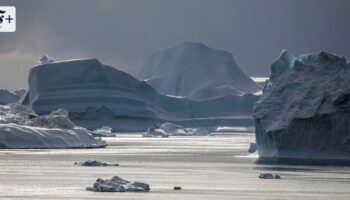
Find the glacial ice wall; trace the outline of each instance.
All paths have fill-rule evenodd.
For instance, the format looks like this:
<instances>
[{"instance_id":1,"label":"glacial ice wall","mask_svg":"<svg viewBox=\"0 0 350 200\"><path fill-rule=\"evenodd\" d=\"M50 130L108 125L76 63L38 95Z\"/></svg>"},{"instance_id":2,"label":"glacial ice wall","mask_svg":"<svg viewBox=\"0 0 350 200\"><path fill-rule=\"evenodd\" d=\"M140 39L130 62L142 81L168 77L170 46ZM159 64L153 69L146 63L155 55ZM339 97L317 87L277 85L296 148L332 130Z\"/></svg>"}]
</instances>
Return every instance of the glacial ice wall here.
<instances>
[{"instance_id":1,"label":"glacial ice wall","mask_svg":"<svg viewBox=\"0 0 350 200\"><path fill-rule=\"evenodd\" d=\"M262 95L255 105L253 114L256 124L256 139L260 157L291 158L305 158L350 159L350 63L343 57L324 52L303 55L296 57L284 49L277 60L271 66L271 75L269 81L266 82Z\"/></svg>"},{"instance_id":2,"label":"glacial ice wall","mask_svg":"<svg viewBox=\"0 0 350 200\"><path fill-rule=\"evenodd\" d=\"M254 93L262 89L243 72L237 64L232 54L229 52L211 48L201 43L186 42L177 46L156 52L149 57L139 74L138 79L144 80L155 88L159 93L168 95L179 96L183 96L193 100L200 100L221 97L227 95L232 95L239 96L248 93Z\"/></svg>"},{"instance_id":3,"label":"glacial ice wall","mask_svg":"<svg viewBox=\"0 0 350 200\"><path fill-rule=\"evenodd\" d=\"M95 129L104 126L109 126L118 131L122 130L127 131L144 130L150 126L160 121L166 121L177 122L186 121L189 123L196 121L202 123L209 123L208 126L225 125L228 117L247 116L251 114L253 105L257 99L256 95L247 94L240 96L228 95L224 97L217 98L200 101L194 101L184 98L171 97L160 94L144 81L141 81L124 72L118 70L110 66L103 64L96 59L83 59L49 63L36 66L30 70L29 79L29 91L23 103L29 105L39 114L46 114L59 108L63 108L69 110L69 116L76 124L91 129Z\"/></svg>"}]
</instances>

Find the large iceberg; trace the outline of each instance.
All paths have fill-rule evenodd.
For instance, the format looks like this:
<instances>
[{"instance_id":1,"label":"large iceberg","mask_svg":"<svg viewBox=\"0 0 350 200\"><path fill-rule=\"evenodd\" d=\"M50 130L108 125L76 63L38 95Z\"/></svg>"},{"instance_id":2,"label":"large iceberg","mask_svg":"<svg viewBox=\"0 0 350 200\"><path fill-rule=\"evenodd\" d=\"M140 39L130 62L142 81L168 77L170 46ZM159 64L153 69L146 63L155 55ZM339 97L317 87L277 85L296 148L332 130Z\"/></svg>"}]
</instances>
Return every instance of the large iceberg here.
<instances>
[{"instance_id":1,"label":"large iceberg","mask_svg":"<svg viewBox=\"0 0 350 200\"><path fill-rule=\"evenodd\" d=\"M138 79L144 80L155 88L159 92L163 94L177 96L183 96L195 100L200 100L221 97L228 95L240 96L249 93L256 93L262 89L240 69L231 53L224 51L211 48L201 43L185 42L175 47L169 48L152 54L146 62L139 74Z\"/></svg>"},{"instance_id":2,"label":"large iceberg","mask_svg":"<svg viewBox=\"0 0 350 200\"><path fill-rule=\"evenodd\" d=\"M296 57L284 49L279 57L271 66L271 75L269 81L266 82L262 95L255 105L253 114L256 122L256 140L258 147L258 152L261 157L277 158L304 158L327 159L350 159L350 63L343 57L324 52L303 55Z\"/></svg>"},{"instance_id":3,"label":"large iceberg","mask_svg":"<svg viewBox=\"0 0 350 200\"><path fill-rule=\"evenodd\" d=\"M103 141L94 138L89 130L74 125L69 119L66 112L62 109L55 111L48 115L40 116L36 115L30 108L22 105L12 104L4 106L0 106L0 148L74 148L97 147L102 147L106 145Z\"/></svg>"},{"instance_id":4,"label":"large iceberg","mask_svg":"<svg viewBox=\"0 0 350 200\"><path fill-rule=\"evenodd\" d=\"M41 114L47 114L54 110L61 108L68 110L70 119L76 124L93 130L105 126L113 127L113 131L142 131L155 124L166 121L175 122L182 125L203 126L227 126L241 124L251 124L252 118L248 117L258 96L247 94L240 96L230 96L200 101L195 101L184 98L171 97L160 94L148 84L110 66L103 64L96 59L83 59L49 63L36 66L31 68L29 76L29 90L22 104L31 106L36 113Z\"/></svg>"},{"instance_id":5,"label":"large iceberg","mask_svg":"<svg viewBox=\"0 0 350 200\"><path fill-rule=\"evenodd\" d=\"M17 102L21 97L17 94L4 89L0 89L0 105L4 105Z\"/></svg>"}]
</instances>

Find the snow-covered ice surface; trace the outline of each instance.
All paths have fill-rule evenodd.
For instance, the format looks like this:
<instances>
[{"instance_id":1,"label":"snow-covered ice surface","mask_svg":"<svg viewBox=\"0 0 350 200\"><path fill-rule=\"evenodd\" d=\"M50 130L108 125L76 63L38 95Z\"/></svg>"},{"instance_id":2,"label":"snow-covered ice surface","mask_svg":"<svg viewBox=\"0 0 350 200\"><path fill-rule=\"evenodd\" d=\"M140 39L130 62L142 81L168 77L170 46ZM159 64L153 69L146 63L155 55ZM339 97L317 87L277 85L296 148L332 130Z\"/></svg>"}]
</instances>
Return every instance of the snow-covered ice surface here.
<instances>
[{"instance_id":1,"label":"snow-covered ice surface","mask_svg":"<svg viewBox=\"0 0 350 200\"><path fill-rule=\"evenodd\" d=\"M40 116L36 115L30 108L22 105L12 104L4 106L0 106L0 148L74 148L97 147L101 147L105 146L105 143L99 139L96 139L90 134L91 132L84 128L76 126L68 119L68 112L62 109L55 111L48 115Z\"/></svg>"},{"instance_id":2,"label":"snow-covered ice surface","mask_svg":"<svg viewBox=\"0 0 350 200\"><path fill-rule=\"evenodd\" d=\"M132 135L119 134L114 138L106 138L108 144L107 148L94 149L4 150L0 150L0 199L9 200L19 200L28 199L33 200L44 199L67 200L106 199L137 200L141 199L164 200L230 200L234 199L257 200L265 199L302 200L348 200L350 194L349 187L350 181L350 166L318 165L256 164L256 158L247 156L247 149L250 143L254 141L254 133L237 133L229 135L218 135L210 137L180 137L158 138L143 138L140 133ZM134 180L150 184L152 190L147 193L110 193L90 192L85 190L86 186L90 186L98 177L109 178L116 175L128 180ZM78 167L71 164L77 161L95 159L111 163L119 163L121 167ZM277 180L258 179L259 173L266 173L279 174L283 179ZM180 186L182 190L173 191L174 186Z\"/></svg>"},{"instance_id":3,"label":"snow-covered ice surface","mask_svg":"<svg viewBox=\"0 0 350 200\"><path fill-rule=\"evenodd\" d=\"M258 84L262 86L264 86L266 81L270 78L268 77L249 77Z\"/></svg>"},{"instance_id":4,"label":"snow-covered ice surface","mask_svg":"<svg viewBox=\"0 0 350 200\"><path fill-rule=\"evenodd\" d=\"M200 100L221 97L228 95L240 96L249 93L254 93L262 89L261 87L248 77L240 68L234 59L233 55L229 52L211 48L201 43L185 42L177 46L153 53L146 62L139 74L138 78L145 81L151 85L162 94L187 97L196 100Z\"/></svg>"},{"instance_id":5,"label":"snow-covered ice surface","mask_svg":"<svg viewBox=\"0 0 350 200\"><path fill-rule=\"evenodd\" d=\"M4 89L0 89L0 105L5 105L10 103L14 103L18 101L21 97L15 93Z\"/></svg>"},{"instance_id":6,"label":"snow-covered ice surface","mask_svg":"<svg viewBox=\"0 0 350 200\"><path fill-rule=\"evenodd\" d=\"M200 101L194 101L184 98L176 98L160 94L145 82L139 80L124 72L118 70L113 67L103 64L96 59L83 59L81 60L72 60L39 65L31 68L29 75L29 91L22 103L30 106L39 114L47 114L59 108L64 108L69 111L69 116L75 124L94 130L103 126L109 126L115 131L144 131L150 126L159 122L168 121L183 125L194 124L197 126L208 126L208 124L219 126L227 126L247 121L246 118L238 118L241 116L248 116L252 114L253 105L258 97L249 93L242 96L233 96L233 95ZM248 123L254 123L251 117Z\"/></svg>"},{"instance_id":7,"label":"snow-covered ice surface","mask_svg":"<svg viewBox=\"0 0 350 200\"><path fill-rule=\"evenodd\" d=\"M296 57L284 49L279 57L271 66L271 75L269 80L265 85L262 95L255 105L254 112L254 116L256 123L256 139L261 157L289 158L341 159L350 159L350 125L349 121L350 117L350 63L343 57L323 52L312 54L307 54Z\"/></svg>"}]
</instances>

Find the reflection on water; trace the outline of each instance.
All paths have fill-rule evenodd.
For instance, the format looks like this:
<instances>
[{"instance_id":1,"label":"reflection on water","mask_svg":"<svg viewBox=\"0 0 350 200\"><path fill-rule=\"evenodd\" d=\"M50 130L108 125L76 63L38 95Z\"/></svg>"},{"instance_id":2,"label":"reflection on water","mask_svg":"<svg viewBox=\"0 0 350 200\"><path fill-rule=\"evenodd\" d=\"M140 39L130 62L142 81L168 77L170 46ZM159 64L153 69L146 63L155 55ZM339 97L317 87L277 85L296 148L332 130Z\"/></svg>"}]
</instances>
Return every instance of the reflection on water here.
<instances>
[{"instance_id":1,"label":"reflection on water","mask_svg":"<svg viewBox=\"0 0 350 200\"><path fill-rule=\"evenodd\" d=\"M311 166L350 166L350 160L346 160L326 159L305 159L285 158L261 158L259 156L255 163L257 164L272 165L292 165Z\"/></svg>"}]
</instances>

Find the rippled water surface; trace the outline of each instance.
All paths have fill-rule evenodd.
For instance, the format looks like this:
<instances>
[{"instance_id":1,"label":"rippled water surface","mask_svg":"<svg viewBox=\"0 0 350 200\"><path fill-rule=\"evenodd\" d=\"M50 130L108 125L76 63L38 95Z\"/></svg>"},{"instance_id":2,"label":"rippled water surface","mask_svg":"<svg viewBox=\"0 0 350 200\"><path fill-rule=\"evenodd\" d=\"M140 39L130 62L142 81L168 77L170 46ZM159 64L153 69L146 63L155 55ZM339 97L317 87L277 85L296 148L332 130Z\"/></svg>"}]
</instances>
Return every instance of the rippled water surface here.
<instances>
[{"instance_id":1,"label":"rippled water surface","mask_svg":"<svg viewBox=\"0 0 350 200\"><path fill-rule=\"evenodd\" d=\"M115 138L106 139L109 145L107 148L99 149L17 150L0 150L0 199L119 199L186 200L199 199L203 200L250 199L350 199L350 166L334 166L328 165L316 166L256 164L256 156L246 154L250 142L254 141L254 135L247 133L223 134L222 135L198 137L143 138L139 135L119 135ZM95 193L86 191L85 187L92 185L96 178L109 178L116 175L126 179L149 183L152 191L148 193ZM95 159L106 162L119 163L120 167L82 167L74 166L74 162L87 160L88 159ZM268 172L281 174L282 180L273 180L257 179L260 172ZM173 191L173 186L181 186L182 190Z\"/></svg>"}]
</instances>

